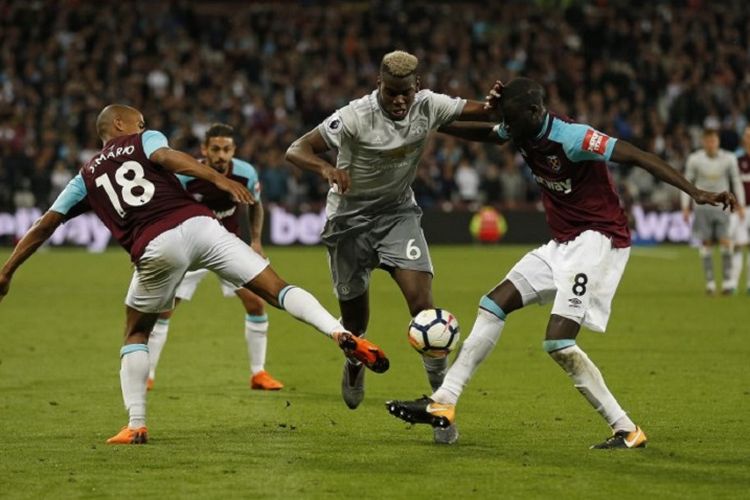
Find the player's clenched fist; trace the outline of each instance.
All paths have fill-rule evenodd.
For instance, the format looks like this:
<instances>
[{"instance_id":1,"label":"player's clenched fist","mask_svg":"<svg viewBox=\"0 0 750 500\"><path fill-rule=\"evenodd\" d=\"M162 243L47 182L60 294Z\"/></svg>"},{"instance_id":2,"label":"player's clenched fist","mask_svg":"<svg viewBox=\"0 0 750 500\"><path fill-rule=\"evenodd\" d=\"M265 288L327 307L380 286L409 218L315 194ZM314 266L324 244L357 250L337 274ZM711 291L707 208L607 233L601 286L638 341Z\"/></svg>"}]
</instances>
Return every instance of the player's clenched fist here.
<instances>
[{"instance_id":1,"label":"player's clenched fist","mask_svg":"<svg viewBox=\"0 0 750 500\"><path fill-rule=\"evenodd\" d=\"M329 185L333 186L334 185L338 186L339 193L344 193L349 190L350 182L348 171L339 169L332 167L330 167L323 170L322 173L323 177L328 181Z\"/></svg>"}]
</instances>

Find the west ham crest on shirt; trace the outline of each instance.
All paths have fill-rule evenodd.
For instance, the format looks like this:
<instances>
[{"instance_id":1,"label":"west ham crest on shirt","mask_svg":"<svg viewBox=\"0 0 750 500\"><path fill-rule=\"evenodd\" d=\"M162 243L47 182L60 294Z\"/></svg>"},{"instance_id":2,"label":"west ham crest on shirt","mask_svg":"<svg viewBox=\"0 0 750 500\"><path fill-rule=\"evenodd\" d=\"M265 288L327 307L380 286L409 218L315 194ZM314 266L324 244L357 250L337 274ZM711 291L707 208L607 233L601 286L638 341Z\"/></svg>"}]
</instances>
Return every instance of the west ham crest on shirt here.
<instances>
[{"instance_id":1,"label":"west ham crest on shirt","mask_svg":"<svg viewBox=\"0 0 750 500\"><path fill-rule=\"evenodd\" d=\"M559 158L555 155L548 155L550 156L546 156L546 162L548 166L552 171L557 172L561 169L561 164Z\"/></svg>"}]
</instances>

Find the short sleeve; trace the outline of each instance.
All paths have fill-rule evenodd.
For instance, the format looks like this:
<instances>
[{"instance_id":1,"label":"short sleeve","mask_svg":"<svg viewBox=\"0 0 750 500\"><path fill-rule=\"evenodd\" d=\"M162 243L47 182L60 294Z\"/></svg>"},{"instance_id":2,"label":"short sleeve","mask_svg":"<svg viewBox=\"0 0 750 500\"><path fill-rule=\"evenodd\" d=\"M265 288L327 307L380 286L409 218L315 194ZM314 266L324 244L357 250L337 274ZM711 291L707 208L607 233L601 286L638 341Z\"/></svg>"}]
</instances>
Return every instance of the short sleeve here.
<instances>
[{"instance_id":1,"label":"short sleeve","mask_svg":"<svg viewBox=\"0 0 750 500\"><path fill-rule=\"evenodd\" d=\"M257 171L253 165L243 160L233 159L234 167L234 171L247 179L246 186L253 195L256 200L260 200L260 185Z\"/></svg>"},{"instance_id":2,"label":"short sleeve","mask_svg":"<svg viewBox=\"0 0 750 500\"><path fill-rule=\"evenodd\" d=\"M458 118L462 112L466 103L465 99L450 96L426 90L426 94L429 104L429 108L431 128L435 129Z\"/></svg>"},{"instance_id":3,"label":"short sleeve","mask_svg":"<svg viewBox=\"0 0 750 500\"><path fill-rule=\"evenodd\" d=\"M609 160L617 140L585 124L573 123L564 122L555 118L550 135L550 139L554 140L562 145L568 159L574 162L605 160Z\"/></svg>"},{"instance_id":4,"label":"short sleeve","mask_svg":"<svg viewBox=\"0 0 750 500\"><path fill-rule=\"evenodd\" d=\"M69 181L65 188L56 199L49 210L54 211L61 214L66 215L77 205L85 200L87 195L87 192L85 184L80 173L79 173Z\"/></svg>"},{"instance_id":5,"label":"short sleeve","mask_svg":"<svg viewBox=\"0 0 750 500\"><path fill-rule=\"evenodd\" d=\"M142 146L146 157L149 158L153 152L163 147L169 147L167 139L165 135L158 131L152 130L147 130L141 135Z\"/></svg>"},{"instance_id":6,"label":"short sleeve","mask_svg":"<svg viewBox=\"0 0 750 500\"><path fill-rule=\"evenodd\" d=\"M336 149L340 149L343 142L348 138L353 136L356 129L356 124L350 109L350 104L335 112L327 118L318 126L318 130L328 146Z\"/></svg>"},{"instance_id":7,"label":"short sleeve","mask_svg":"<svg viewBox=\"0 0 750 500\"><path fill-rule=\"evenodd\" d=\"M194 180L194 177L182 174L175 174L176 177L182 186L183 188L187 188L187 184L191 181Z\"/></svg>"}]
</instances>

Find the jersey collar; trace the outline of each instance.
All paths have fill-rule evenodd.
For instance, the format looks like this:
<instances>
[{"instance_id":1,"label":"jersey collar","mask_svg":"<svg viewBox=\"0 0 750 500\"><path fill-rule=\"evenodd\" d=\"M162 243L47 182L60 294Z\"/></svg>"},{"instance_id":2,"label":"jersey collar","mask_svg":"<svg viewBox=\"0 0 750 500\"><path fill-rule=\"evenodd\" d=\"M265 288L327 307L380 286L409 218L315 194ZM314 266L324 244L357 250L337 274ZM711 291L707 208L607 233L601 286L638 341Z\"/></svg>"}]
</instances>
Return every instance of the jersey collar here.
<instances>
[{"instance_id":1,"label":"jersey collar","mask_svg":"<svg viewBox=\"0 0 750 500\"><path fill-rule=\"evenodd\" d=\"M535 139L540 139L545 136L545 135L548 131L551 119L550 116L549 112L547 112L544 117L540 130L535 137Z\"/></svg>"}]
</instances>

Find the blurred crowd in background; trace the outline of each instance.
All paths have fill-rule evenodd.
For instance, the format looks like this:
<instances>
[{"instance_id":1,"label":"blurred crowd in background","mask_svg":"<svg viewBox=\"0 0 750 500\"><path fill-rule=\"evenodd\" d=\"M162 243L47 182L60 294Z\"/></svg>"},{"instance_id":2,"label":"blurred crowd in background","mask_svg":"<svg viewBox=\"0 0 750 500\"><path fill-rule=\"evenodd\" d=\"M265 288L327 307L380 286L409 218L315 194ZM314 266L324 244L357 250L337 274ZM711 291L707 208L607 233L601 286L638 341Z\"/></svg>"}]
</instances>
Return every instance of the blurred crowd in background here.
<instances>
[{"instance_id":1,"label":"blurred crowd in background","mask_svg":"<svg viewBox=\"0 0 750 500\"><path fill-rule=\"evenodd\" d=\"M108 103L123 102L143 110L149 128L164 131L173 147L198 155L202 134L213 121L227 122L237 128L238 157L251 161L259 171L265 200L294 210L321 207L327 188L316 176L302 172L283 161L288 144L344 104L373 90L381 57L395 48L411 51L420 58L422 86L452 95L482 100L496 78L506 81L523 74L545 84L550 108L655 152L681 170L688 154L698 146L702 127L720 128L722 147L733 151L750 114L750 1L651 1L425 2L410 0L373 2L230 2L148 1L108 2L49 0L17 1L0 0L0 211L27 206L48 207L82 163L101 147L93 127L97 113ZM435 134L426 150L413 187L419 202L424 208L465 209L488 203L501 208L538 208L539 191L521 157L510 148L468 143ZM612 172L626 201L651 208L670 209L678 205L677 193L638 168L612 164Z\"/></svg>"}]
</instances>

